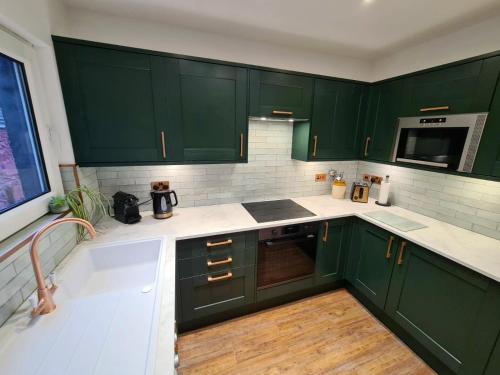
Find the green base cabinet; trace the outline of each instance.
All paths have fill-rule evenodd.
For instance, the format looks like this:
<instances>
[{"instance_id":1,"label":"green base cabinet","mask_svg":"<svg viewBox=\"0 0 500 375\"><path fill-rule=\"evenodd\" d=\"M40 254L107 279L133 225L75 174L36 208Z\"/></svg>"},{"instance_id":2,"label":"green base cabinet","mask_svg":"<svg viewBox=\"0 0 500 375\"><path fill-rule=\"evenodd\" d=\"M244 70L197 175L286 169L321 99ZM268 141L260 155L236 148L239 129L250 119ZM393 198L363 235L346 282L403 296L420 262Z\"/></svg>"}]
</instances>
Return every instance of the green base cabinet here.
<instances>
[{"instance_id":1,"label":"green base cabinet","mask_svg":"<svg viewBox=\"0 0 500 375\"><path fill-rule=\"evenodd\" d=\"M357 221L353 229L350 250L347 274L347 278L357 289L377 306L382 309L384 308L389 287L396 252L397 240L395 236L388 232L378 227L363 221Z\"/></svg>"},{"instance_id":2,"label":"green base cabinet","mask_svg":"<svg viewBox=\"0 0 500 375\"><path fill-rule=\"evenodd\" d=\"M385 309L389 316L427 348L447 366L456 373L480 374L484 368L489 350L484 350L482 355L474 355L471 349L478 345L486 348L493 345L497 331L491 329L489 335L481 336L479 343L477 335L484 329L488 330L499 324L492 320L491 312L496 303L488 300L488 294L493 292L488 279L413 244L402 241L403 246L398 254L398 261L393 271L387 303ZM463 366L468 370L464 373Z\"/></svg>"},{"instance_id":3,"label":"green base cabinet","mask_svg":"<svg viewBox=\"0 0 500 375\"><path fill-rule=\"evenodd\" d=\"M288 117L306 119L310 119L313 93L313 79L309 77L292 74L273 72L261 70L250 70L250 116L261 117Z\"/></svg>"},{"instance_id":4,"label":"green base cabinet","mask_svg":"<svg viewBox=\"0 0 500 375\"><path fill-rule=\"evenodd\" d=\"M500 335L499 335L495 346L492 352L485 372L484 371L484 375L496 375L500 374Z\"/></svg>"},{"instance_id":5,"label":"green base cabinet","mask_svg":"<svg viewBox=\"0 0 500 375\"><path fill-rule=\"evenodd\" d=\"M318 241L316 259L316 284L318 285L331 283L343 279L344 275L345 262L348 255L351 231L350 219L337 219L323 222L318 235Z\"/></svg>"},{"instance_id":6,"label":"green base cabinet","mask_svg":"<svg viewBox=\"0 0 500 375\"><path fill-rule=\"evenodd\" d=\"M364 102L366 98L367 86L358 84L322 79L316 79L314 87L314 99L311 122L294 123L294 127L292 147L292 158L305 161L324 160L355 159L360 156L360 141L362 134L362 129Z\"/></svg>"}]
</instances>

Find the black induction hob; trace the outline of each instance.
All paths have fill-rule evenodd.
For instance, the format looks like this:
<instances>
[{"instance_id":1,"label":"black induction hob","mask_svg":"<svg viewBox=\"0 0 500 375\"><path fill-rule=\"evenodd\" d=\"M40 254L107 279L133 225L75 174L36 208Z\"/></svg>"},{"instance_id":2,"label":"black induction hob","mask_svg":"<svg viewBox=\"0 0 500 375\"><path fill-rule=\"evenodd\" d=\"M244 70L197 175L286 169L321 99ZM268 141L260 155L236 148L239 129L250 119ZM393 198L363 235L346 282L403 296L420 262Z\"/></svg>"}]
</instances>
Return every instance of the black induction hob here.
<instances>
[{"instance_id":1,"label":"black induction hob","mask_svg":"<svg viewBox=\"0 0 500 375\"><path fill-rule=\"evenodd\" d=\"M284 200L266 201L258 202L242 203L242 205L258 223L292 219L296 218L316 216L315 214L289 199Z\"/></svg>"}]
</instances>

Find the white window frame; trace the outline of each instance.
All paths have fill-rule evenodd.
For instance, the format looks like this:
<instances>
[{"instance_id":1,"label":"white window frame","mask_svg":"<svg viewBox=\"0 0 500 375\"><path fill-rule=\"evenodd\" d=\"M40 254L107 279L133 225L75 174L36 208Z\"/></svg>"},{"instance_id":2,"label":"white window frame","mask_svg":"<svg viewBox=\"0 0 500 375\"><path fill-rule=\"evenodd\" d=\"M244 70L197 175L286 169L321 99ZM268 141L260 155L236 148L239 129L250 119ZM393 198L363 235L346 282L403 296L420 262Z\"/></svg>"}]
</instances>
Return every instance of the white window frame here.
<instances>
[{"instance_id":1,"label":"white window frame","mask_svg":"<svg viewBox=\"0 0 500 375\"><path fill-rule=\"evenodd\" d=\"M41 95L45 91L42 83L36 48L27 42L23 41L11 34L0 28L0 52L24 64L27 84L29 88L34 115L47 175L48 182L50 186L49 192L27 202L4 213L0 214L0 241L6 238L25 227L34 221L48 213L48 204L51 197L57 195L63 194L63 188L59 169L57 156L53 154L54 147L51 144L48 115L44 108L48 108Z\"/></svg>"}]
</instances>

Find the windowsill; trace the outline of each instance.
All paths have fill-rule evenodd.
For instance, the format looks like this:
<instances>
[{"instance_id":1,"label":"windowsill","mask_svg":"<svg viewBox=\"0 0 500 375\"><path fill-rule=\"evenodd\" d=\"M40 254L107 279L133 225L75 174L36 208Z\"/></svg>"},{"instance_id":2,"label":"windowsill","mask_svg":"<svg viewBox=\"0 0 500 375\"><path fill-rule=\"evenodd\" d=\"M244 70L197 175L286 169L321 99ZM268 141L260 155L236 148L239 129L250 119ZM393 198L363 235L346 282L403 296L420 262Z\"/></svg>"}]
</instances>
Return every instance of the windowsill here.
<instances>
[{"instance_id":1,"label":"windowsill","mask_svg":"<svg viewBox=\"0 0 500 375\"><path fill-rule=\"evenodd\" d=\"M0 263L14 254L28 243L30 242L36 232L43 226L55 220L63 217L69 214L70 212L69 210L59 214L53 214L49 213L43 216L36 220L17 232L8 237L0 242Z\"/></svg>"}]
</instances>

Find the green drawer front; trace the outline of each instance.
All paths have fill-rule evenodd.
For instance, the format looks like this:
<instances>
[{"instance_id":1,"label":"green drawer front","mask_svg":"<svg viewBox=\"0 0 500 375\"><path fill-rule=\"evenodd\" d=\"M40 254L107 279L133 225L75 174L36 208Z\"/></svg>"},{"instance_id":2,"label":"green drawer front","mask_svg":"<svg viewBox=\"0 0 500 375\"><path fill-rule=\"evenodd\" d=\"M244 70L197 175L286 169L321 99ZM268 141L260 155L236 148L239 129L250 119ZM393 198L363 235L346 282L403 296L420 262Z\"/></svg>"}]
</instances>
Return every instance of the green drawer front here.
<instances>
[{"instance_id":1,"label":"green drawer front","mask_svg":"<svg viewBox=\"0 0 500 375\"><path fill-rule=\"evenodd\" d=\"M215 236L179 241L177 243L177 247L176 256L178 260L207 256L223 256L229 254L229 251L248 249L255 252L256 240L256 232L246 232L244 233L238 233Z\"/></svg>"},{"instance_id":2,"label":"green drawer front","mask_svg":"<svg viewBox=\"0 0 500 375\"><path fill-rule=\"evenodd\" d=\"M236 268L254 265L255 261L255 252L250 249L235 249L228 247L226 247L199 257L178 260L177 271L178 269L178 277L182 279L195 276L203 275L216 272L223 272L231 268ZM209 261L212 264L209 266Z\"/></svg>"},{"instance_id":3,"label":"green drawer front","mask_svg":"<svg viewBox=\"0 0 500 375\"><path fill-rule=\"evenodd\" d=\"M255 270L253 265L247 267L235 268L220 272L179 280L181 298L182 318L183 322L211 315L245 305L254 301L254 274ZM232 274L230 278L210 282L208 277L223 277L230 273Z\"/></svg>"}]
</instances>

